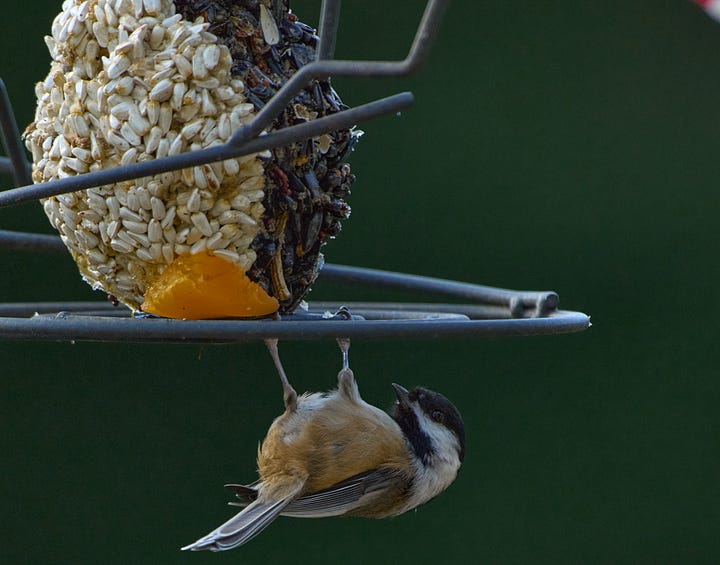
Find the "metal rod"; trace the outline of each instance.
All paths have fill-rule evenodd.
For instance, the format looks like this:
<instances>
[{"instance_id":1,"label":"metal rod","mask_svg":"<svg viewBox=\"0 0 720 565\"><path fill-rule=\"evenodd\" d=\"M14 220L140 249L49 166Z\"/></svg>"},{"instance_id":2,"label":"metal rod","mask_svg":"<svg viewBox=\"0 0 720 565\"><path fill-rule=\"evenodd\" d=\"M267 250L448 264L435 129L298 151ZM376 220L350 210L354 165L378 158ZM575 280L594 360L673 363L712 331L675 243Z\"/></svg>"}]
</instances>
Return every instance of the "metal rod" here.
<instances>
[{"instance_id":1,"label":"metal rod","mask_svg":"<svg viewBox=\"0 0 720 565\"><path fill-rule=\"evenodd\" d=\"M11 160L7 157L0 156L0 174L7 174L14 175L14 168Z\"/></svg>"},{"instance_id":2,"label":"metal rod","mask_svg":"<svg viewBox=\"0 0 720 565\"><path fill-rule=\"evenodd\" d=\"M384 115L394 113L412 106L413 98L412 93L406 92L381 99L308 122L296 125L273 132L267 135L257 137L237 145L230 141L224 145L182 154L55 180L8 190L0 193L0 207L14 205L24 202L133 179L248 155L341 129Z\"/></svg>"},{"instance_id":3,"label":"metal rod","mask_svg":"<svg viewBox=\"0 0 720 565\"><path fill-rule=\"evenodd\" d=\"M514 317L525 317L524 309L533 308L536 316L541 316L557 307L559 300L557 294L551 291L541 292L525 292L502 289L429 277L340 265L326 264L322 271L322 280L352 282L389 289L409 290L432 293L436 295L476 301L482 303L507 306Z\"/></svg>"},{"instance_id":4,"label":"metal rod","mask_svg":"<svg viewBox=\"0 0 720 565\"><path fill-rule=\"evenodd\" d=\"M468 319L512 319L508 310L502 307L471 304L365 302L339 300L331 301L311 301L306 312L302 310L283 316L286 320L297 319L309 315L323 315L327 312L335 312L344 306L351 314L367 319L402 319L407 317L435 319L439 316L456 316ZM125 306L115 305L108 301L87 301L85 302L30 302L0 303L0 317L30 317L37 314L55 314L59 312L67 312L77 315L117 316L128 317L133 314Z\"/></svg>"},{"instance_id":5,"label":"metal rod","mask_svg":"<svg viewBox=\"0 0 720 565\"><path fill-rule=\"evenodd\" d=\"M443 20L443 16L449 2L445 0L430 0L427 4L417 31L409 54L405 61L407 67L404 72L408 74L414 71L425 61L436 38L439 31L440 24Z\"/></svg>"},{"instance_id":6,"label":"metal rod","mask_svg":"<svg viewBox=\"0 0 720 565\"><path fill-rule=\"evenodd\" d=\"M59 236L20 232L5 230L0 230L0 249L23 250L45 252L68 252L66 248Z\"/></svg>"},{"instance_id":7,"label":"metal rod","mask_svg":"<svg viewBox=\"0 0 720 565\"><path fill-rule=\"evenodd\" d=\"M306 340L343 337L356 338L424 338L474 336L522 336L579 332L589 327L589 318L582 313L557 311L552 317L502 320L429 320L307 321L302 322L265 320L257 321L215 320L188 321L164 319L141 319L59 315L55 317L10 318L0 317L0 339L111 342L235 343L271 338L290 340Z\"/></svg>"},{"instance_id":8,"label":"metal rod","mask_svg":"<svg viewBox=\"0 0 720 565\"><path fill-rule=\"evenodd\" d=\"M321 8L319 31L319 36L320 40L317 50L317 60L323 60L332 59L335 51L340 14L340 10L341 0L323 0Z\"/></svg>"},{"instance_id":9,"label":"metal rod","mask_svg":"<svg viewBox=\"0 0 720 565\"><path fill-rule=\"evenodd\" d=\"M278 114L286 107L295 96L313 80L327 78L331 76L366 77L403 77L415 71L425 60L436 36L440 21L448 0L429 0L407 57L401 61L364 61L316 60L299 69L280 89L256 115L252 122L238 129L230 140L231 143L240 143L256 136L270 125Z\"/></svg>"},{"instance_id":10,"label":"metal rod","mask_svg":"<svg viewBox=\"0 0 720 565\"><path fill-rule=\"evenodd\" d=\"M350 311L367 317L364 313L370 311L390 311L398 313L409 312L432 314L436 313L451 314L458 314L474 320L505 319L512 319L513 317L509 309L505 307L495 305L473 304L456 304L429 302L393 303L384 302L346 301L314 301L309 303L309 311L334 311L341 305L347 307ZM3 311L0 306L0 313Z\"/></svg>"},{"instance_id":11,"label":"metal rod","mask_svg":"<svg viewBox=\"0 0 720 565\"><path fill-rule=\"evenodd\" d=\"M22 144L21 138L7 90L3 80L0 78L0 133L2 136L2 140L12 166L11 170L16 186L28 185L32 183L32 179L29 172L29 164L25 154L25 150Z\"/></svg>"}]
</instances>

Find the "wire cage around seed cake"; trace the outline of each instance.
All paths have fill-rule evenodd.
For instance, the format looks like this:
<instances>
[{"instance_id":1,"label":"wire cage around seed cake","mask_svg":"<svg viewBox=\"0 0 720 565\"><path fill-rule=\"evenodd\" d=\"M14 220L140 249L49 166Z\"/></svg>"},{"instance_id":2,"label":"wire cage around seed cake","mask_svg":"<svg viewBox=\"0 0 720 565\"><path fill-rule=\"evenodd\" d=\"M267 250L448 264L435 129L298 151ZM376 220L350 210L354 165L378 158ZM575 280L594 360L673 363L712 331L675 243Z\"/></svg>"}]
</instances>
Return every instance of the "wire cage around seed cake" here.
<instances>
[{"instance_id":1,"label":"wire cage around seed cake","mask_svg":"<svg viewBox=\"0 0 720 565\"><path fill-rule=\"evenodd\" d=\"M305 216L296 211L300 228L292 245L304 252L290 261L270 252L266 275L255 273L262 284L275 286L280 304L279 314L259 319L217 319L187 320L143 315L107 302L60 302L0 303L0 338L21 340L175 342L239 342L274 337L285 339L311 339L335 337L445 337L477 335L531 335L579 332L590 326L586 314L558 309L558 295L553 292L514 291L435 278L324 263L319 249L336 233L327 226L342 219L347 185L352 179L341 174L333 186L338 198L325 198L326 207L319 211L311 206ZM346 109L327 85L323 100L331 99L331 110L291 123L282 119L288 106L306 97L310 86L334 76L373 77L403 77L421 66L436 35L447 0L429 0L407 57L401 61L346 61L333 59L339 16L339 0L323 0L318 37L313 36L313 60L303 60L309 51L296 48L295 67L276 88L257 88L250 99L257 110L251 120L235 128L228 140L214 146L86 172L33 184L30 169L5 86L0 82L0 124L7 156L0 158L0 172L13 175L16 188L0 191L0 208L174 171L180 171L271 150L274 159L282 158L307 141L322 138L343 144L341 154L332 164L337 165L352 147L352 127L373 118L406 110L414 101L411 93L401 93ZM409 303L386 302L374 303L345 300L298 304L318 274L323 280L411 292L425 301ZM68 253L59 236L0 230L0 247L14 251ZM260 4L259 33L272 36L277 30L271 11L281 2ZM176 6L188 8L190 15L226 5L222 2L175 2ZM274 275L301 282L297 290L272 279ZM274 178L278 186L287 183L287 165ZM317 189L311 174L305 180L308 194ZM321 224L327 229L319 236Z\"/></svg>"}]
</instances>

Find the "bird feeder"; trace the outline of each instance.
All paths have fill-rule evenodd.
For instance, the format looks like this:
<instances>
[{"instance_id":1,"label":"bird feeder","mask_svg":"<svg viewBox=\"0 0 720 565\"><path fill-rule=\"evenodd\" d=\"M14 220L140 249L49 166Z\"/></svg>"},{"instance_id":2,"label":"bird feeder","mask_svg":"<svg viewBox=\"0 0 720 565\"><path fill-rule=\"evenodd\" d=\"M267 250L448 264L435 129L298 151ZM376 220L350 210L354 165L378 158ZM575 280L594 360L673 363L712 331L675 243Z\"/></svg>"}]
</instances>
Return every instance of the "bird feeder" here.
<instances>
[{"instance_id":1,"label":"bird feeder","mask_svg":"<svg viewBox=\"0 0 720 565\"><path fill-rule=\"evenodd\" d=\"M7 156L0 158L0 172L12 174L16 186L0 192L0 208L39 199L59 236L0 230L0 247L21 252L71 253L84 279L110 296L112 301L0 303L0 338L21 340L175 342L239 342L276 337L284 340L341 337L433 337L552 334L583 331L590 319L583 313L559 310L557 293L515 291L421 276L325 263L322 252L349 213L347 197L354 178L346 161L358 138L357 124L408 109L414 98L406 91L347 109L328 82L332 76L371 77L405 77L422 65L435 38L447 0L429 0L406 59L399 61L347 61L333 59L339 16L339 0L323 1L318 34L289 11L287 0L243 2L171 0L74 2L67 0L47 42L54 61L47 78L37 86L38 112L23 137L34 158L30 165L4 84L0 84L0 127ZM317 278L381 289L412 291L427 298L422 302L305 301L305 295Z\"/></svg>"}]
</instances>

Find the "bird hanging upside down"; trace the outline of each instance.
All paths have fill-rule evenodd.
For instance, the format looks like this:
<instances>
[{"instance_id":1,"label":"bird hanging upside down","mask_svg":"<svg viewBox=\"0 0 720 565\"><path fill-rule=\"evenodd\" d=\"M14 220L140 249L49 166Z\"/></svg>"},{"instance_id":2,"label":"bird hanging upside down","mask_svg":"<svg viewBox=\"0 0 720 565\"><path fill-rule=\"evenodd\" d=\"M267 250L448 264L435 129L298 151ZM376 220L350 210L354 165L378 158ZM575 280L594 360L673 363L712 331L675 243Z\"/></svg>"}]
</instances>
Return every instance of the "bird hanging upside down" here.
<instances>
[{"instance_id":1,"label":"bird hanging upside down","mask_svg":"<svg viewBox=\"0 0 720 565\"><path fill-rule=\"evenodd\" d=\"M464 426L459 412L453 404L441 394L420 387L410 391L393 383L397 399L389 414L363 401L348 362L349 340L338 340L343 354L343 367L338 376L338 388L329 392L298 395L288 381L279 358L276 339L267 343L283 384L285 412L274 420L258 452L259 480L249 485L227 485L243 501L230 504L244 507L242 511L210 533L182 549L221 551L242 545L260 533L279 515L308 518L346 515L379 518L399 515L428 501L447 488L455 479L464 456L465 444Z\"/></svg>"}]
</instances>

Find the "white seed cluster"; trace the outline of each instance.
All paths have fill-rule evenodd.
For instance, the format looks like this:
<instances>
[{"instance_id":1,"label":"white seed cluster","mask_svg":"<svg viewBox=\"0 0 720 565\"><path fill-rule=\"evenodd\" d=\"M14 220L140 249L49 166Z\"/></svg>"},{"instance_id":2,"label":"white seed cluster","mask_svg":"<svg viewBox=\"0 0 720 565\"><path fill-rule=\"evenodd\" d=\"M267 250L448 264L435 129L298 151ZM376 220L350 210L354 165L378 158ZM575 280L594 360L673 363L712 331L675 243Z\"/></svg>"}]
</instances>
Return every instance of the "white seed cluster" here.
<instances>
[{"instance_id":1,"label":"white seed cluster","mask_svg":"<svg viewBox=\"0 0 720 565\"><path fill-rule=\"evenodd\" d=\"M242 81L230 77L231 55L207 29L207 23L185 21L169 0L65 0L46 41L53 60L48 78L36 86L38 105L34 123L29 126L25 139L34 161L33 180L40 182L215 146L228 140L234 130L253 118L254 107L244 100ZM255 155L44 199L44 208L87 280L136 310L142 303L146 287L179 255L207 252L222 256L247 270L257 258L249 246L261 228L264 192L263 162Z\"/></svg>"}]
</instances>

